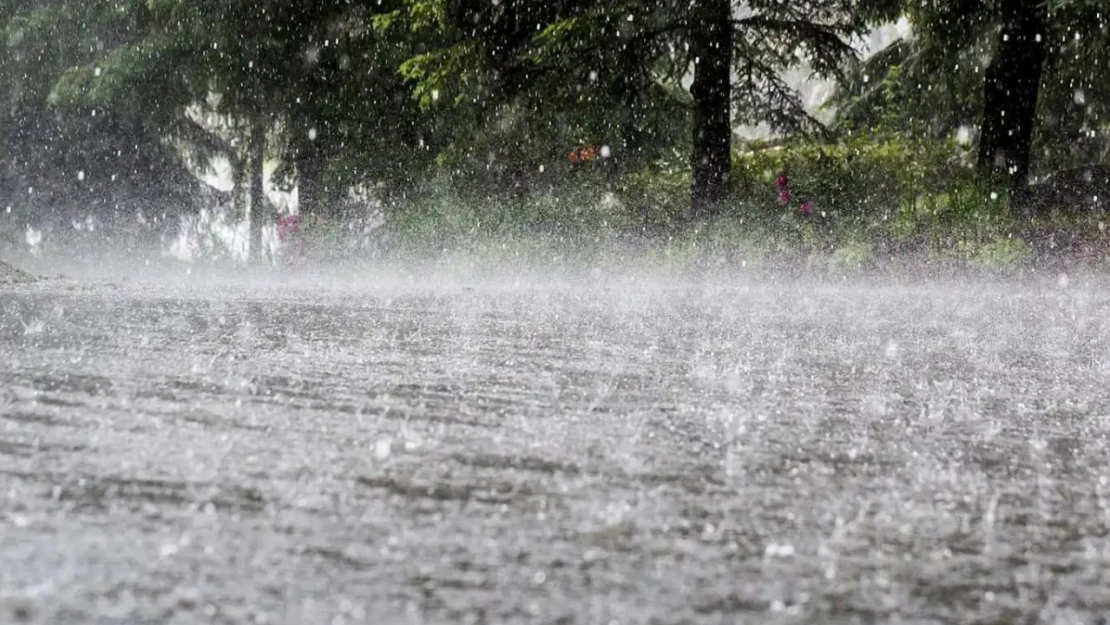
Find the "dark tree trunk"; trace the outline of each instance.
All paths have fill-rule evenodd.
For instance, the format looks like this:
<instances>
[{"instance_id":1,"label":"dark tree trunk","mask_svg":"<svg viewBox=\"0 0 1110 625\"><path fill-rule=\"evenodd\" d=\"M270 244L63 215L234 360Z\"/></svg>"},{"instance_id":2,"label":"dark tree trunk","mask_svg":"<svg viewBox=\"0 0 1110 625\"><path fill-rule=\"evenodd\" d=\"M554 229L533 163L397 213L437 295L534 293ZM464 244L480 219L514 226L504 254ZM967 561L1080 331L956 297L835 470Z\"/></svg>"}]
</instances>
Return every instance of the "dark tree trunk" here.
<instances>
[{"instance_id":1,"label":"dark tree trunk","mask_svg":"<svg viewBox=\"0 0 1110 625\"><path fill-rule=\"evenodd\" d=\"M698 18L695 23L698 30L693 36L694 49L696 56L691 94L693 98L692 211L695 218L710 216L718 213L729 192L731 161L731 85L732 43L731 0L701 0L694 14Z\"/></svg>"},{"instance_id":2,"label":"dark tree trunk","mask_svg":"<svg viewBox=\"0 0 1110 625\"><path fill-rule=\"evenodd\" d=\"M249 148L250 186L249 204L250 208L249 227L250 234L248 256L250 262L261 262L264 256L262 245L262 229L266 220L265 201L263 183L263 169L265 146L265 138L266 125L261 121L256 121L252 124Z\"/></svg>"},{"instance_id":3,"label":"dark tree trunk","mask_svg":"<svg viewBox=\"0 0 1110 625\"><path fill-rule=\"evenodd\" d=\"M298 211L302 216L315 215L324 215L326 211L326 189L323 188L321 178L326 160L313 141L306 136L302 138L295 150L294 159L297 177Z\"/></svg>"},{"instance_id":4,"label":"dark tree trunk","mask_svg":"<svg viewBox=\"0 0 1110 625\"><path fill-rule=\"evenodd\" d=\"M1046 53L1046 10L1043 0L1002 0L1000 9L1002 25L998 37L996 53L987 69L984 84L984 111L980 130L978 164L980 171L990 177L1008 176L1015 206L1021 206L1030 169L1032 136L1035 120L1039 85Z\"/></svg>"},{"instance_id":5,"label":"dark tree trunk","mask_svg":"<svg viewBox=\"0 0 1110 625\"><path fill-rule=\"evenodd\" d=\"M249 192L250 170L249 155L244 155L236 151L232 156L232 164L233 186L231 193L233 212L239 219L246 219L250 226L250 217ZM251 251L248 246L248 260Z\"/></svg>"}]
</instances>

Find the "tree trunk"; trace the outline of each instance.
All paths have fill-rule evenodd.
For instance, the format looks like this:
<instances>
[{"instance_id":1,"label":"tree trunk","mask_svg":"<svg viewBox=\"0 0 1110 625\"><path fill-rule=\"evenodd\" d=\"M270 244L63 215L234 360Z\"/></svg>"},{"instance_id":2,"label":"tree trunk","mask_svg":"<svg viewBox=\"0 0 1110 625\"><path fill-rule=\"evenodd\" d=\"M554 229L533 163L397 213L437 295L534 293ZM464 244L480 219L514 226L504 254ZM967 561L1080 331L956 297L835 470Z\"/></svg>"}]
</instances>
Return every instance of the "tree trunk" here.
<instances>
[{"instance_id":1,"label":"tree trunk","mask_svg":"<svg viewBox=\"0 0 1110 625\"><path fill-rule=\"evenodd\" d=\"M1000 9L1002 23L994 57L987 69L984 84L984 110L980 131L978 161L980 172L989 177L1008 176L1013 200L1017 206L1021 206L1030 169L1032 139L1040 80L1046 55L1046 9L1042 0L1003 0Z\"/></svg>"},{"instance_id":2,"label":"tree trunk","mask_svg":"<svg viewBox=\"0 0 1110 625\"><path fill-rule=\"evenodd\" d=\"M731 85L732 43L731 0L701 0L694 13L698 18L699 31L694 34L693 43L696 56L691 94L693 98L692 201L692 213L695 218L709 217L718 213L729 192L731 161Z\"/></svg>"},{"instance_id":3,"label":"tree trunk","mask_svg":"<svg viewBox=\"0 0 1110 625\"><path fill-rule=\"evenodd\" d=\"M232 211L237 220L247 219L249 227L250 213L248 192L249 182L249 159L237 150L231 153L233 186L231 191ZM248 260L250 250L248 246Z\"/></svg>"},{"instance_id":4,"label":"tree trunk","mask_svg":"<svg viewBox=\"0 0 1110 625\"><path fill-rule=\"evenodd\" d=\"M303 137L295 148L294 159L297 177L298 211L303 216L323 214L325 207L323 201L326 195L325 189L321 188L321 176L323 172L324 159L312 140L307 137Z\"/></svg>"},{"instance_id":5,"label":"tree trunk","mask_svg":"<svg viewBox=\"0 0 1110 625\"><path fill-rule=\"evenodd\" d=\"M250 212L249 223L250 235L248 253L249 262L259 263L263 260L262 231L266 219L265 202L263 182L263 169L265 146L265 138L266 125L261 121L256 120L252 124L249 148L250 186L250 195L249 200Z\"/></svg>"}]
</instances>

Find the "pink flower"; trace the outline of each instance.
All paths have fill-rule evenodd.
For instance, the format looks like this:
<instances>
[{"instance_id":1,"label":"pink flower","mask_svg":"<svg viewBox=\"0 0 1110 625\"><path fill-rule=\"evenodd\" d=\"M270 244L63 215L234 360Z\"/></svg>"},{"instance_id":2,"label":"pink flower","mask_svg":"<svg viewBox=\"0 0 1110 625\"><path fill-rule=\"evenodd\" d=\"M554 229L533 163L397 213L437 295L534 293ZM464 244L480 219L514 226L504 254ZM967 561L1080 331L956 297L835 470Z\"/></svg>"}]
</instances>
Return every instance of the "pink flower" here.
<instances>
[{"instance_id":1,"label":"pink flower","mask_svg":"<svg viewBox=\"0 0 1110 625\"><path fill-rule=\"evenodd\" d=\"M776 186L780 188L784 188L788 186L789 182L788 176L784 173L780 173L776 179Z\"/></svg>"},{"instance_id":2,"label":"pink flower","mask_svg":"<svg viewBox=\"0 0 1110 625\"><path fill-rule=\"evenodd\" d=\"M277 222L277 232L279 240L285 240L300 232L300 215L282 215Z\"/></svg>"},{"instance_id":3,"label":"pink flower","mask_svg":"<svg viewBox=\"0 0 1110 625\"><path fill-rule=\"evenodd\" d=\"M778 195L778 199L781 204L787 204L791 201L792 197L792 191L788 188L782 188Z\"/></svg>"},{"instance_id":4,"label":"pink flower","mask_svg":"<svg viewBox=\"0 0 1110 625\"><path fill-rule=\"evenodd\" d=\"M812 204L808 201L803 201L800 206L800 209L803 215L808 216L812 215Z\"/></svg>"}]
</instances>

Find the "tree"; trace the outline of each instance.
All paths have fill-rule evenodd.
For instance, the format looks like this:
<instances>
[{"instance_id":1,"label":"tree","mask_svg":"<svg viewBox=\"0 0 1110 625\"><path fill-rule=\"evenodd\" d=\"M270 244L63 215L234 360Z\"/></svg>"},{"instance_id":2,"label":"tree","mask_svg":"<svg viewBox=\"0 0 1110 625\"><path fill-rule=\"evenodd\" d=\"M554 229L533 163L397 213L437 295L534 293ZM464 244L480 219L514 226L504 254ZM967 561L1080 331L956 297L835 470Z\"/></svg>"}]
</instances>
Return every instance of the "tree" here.
<instances>
[{"instance_id":1,"label":"tree","mask_svg":"<svg viewBox=\"0 0 1110 625\"><path fill-rule=\"evenodd\" d=\"M986 70L984 81L983 116L979 134L978 166L987 175L1008 175L1010 188L1020 205L1030 170L1032 136L1036 115L1038 94L1046 52L1047 35L1046 28L1047 10L1042 0L1002 0L998 10L1001 23L994 55Z\"/></svg>"},{"instance_id":2,"label":"tree","mask_svg":"<svg viewBox=\"0 0 1110 625\"><path fill-rule=\"evenodd\" d=\"M264 209L263 160L281 157L286 163L275 178L290 188L299 187L302 211L327 213L345 188L367 173L389 186L400 186L416 174L422 154L417 108L407 86L395 70L409 50L406 43L384 40L372 26L376 14L393 10L389 2L357 4L315 0L293 3L276 0L228 3L221 0L133 0L126 4L98 0L105 11L123 14L134 22L124 36L91 48L98 51L71 65L53 87L53 103L73 109L91 106L124 112L142 121L153 135L169 141L202 171L214 157L226 158L237 169L251 167L250 173L235 171L233 179L249 188L249 194L235 192L235 198L249 198L237 205L250 220L250 255L261 258L261 228L272 219ZM199 118L213 119L215 125L199 123ZM101 15L91 18L94 22L108 19Z\"/></svg>"},{"instance_id":3,"label":"tree","mask_svg":"<svg viewBox=\"0 0 1110 625\"><path fill-rule=\"evenodd\" d=\"M695 52L691 94L693 98L692 197L692 210L695 216L709 216L727 199L731 172L731 77L733 46L732 8L729 0L701 0L694 13L702 24L692 37L692 48Z\"/></svg>"},{"instance_id":4,"label":"tree","mask_svg":"<svg viewBox=\"0 0 1110 625\"><path fill-rule=\"evenodd\" d=\"M0 187L8 205L32 223L71 224L74 220L95 217L99 220L138 219L155 226L171 221L177 210L185 206L195 188L187 172L155 135L150 134L145 120L128 107L107 108L88 101L72 107L55 107L53 97L59 81L74 67L90 64L90 74L102 50L126 41L140 24L140 16L130 10L136 2L21 0L0 4L0 39L7 44L0 49L0 91L5 97L0 112Z\"/></svg>"},{"instance_id":5,"label":"tree","mask_svg":"<svg viewBox=\"0 0 1110 625\"><path fill-rule=\"evenodd\" d=\"M767 0L749 3L716 0L652 3L624 0L569 0L545 4L542 10L524 2L464 3L466 10L447 0L409 0L408 12L416 26L437 29L444 44L407 62L402 71L418 83L416 92L428 108L437 104L475 106L494 111L514 103L528 102L529 94L544 93L547 108L558 113L575 110L587 101L607 102L610 110L652 109L652 85L659 85L662 93L675 94L693 70L691 92L681 97L689 125L686 141L692 174L691 207L694 215L708 216L719 213L728 188L732 123L765 123L780 131L812 130L821 125L807 113L797 93L787 85L780 72L805 60L816 74L836 75L853 53L846 39L860 30L851 0ZM614 85L627 83L629 75L639 77L636 95L642 103L613 98ZM611 124L612 128L631 136L634 125ZM674 126L673 119L662 122Z\"/></svg>"},{"instance_id":6,"label":"tree","mask_svg":"<svg viewBox=\"0 0 1110 625\"><path fill-rule=\"evenodd\" d=\"M200 172L209 169L212 157L223 156L236 168L232 179L243 180L237 168L250 162L247 146L240 142L237 115L251 123L261 119L265 104L259 89L259 76L266 68L258 67L250 54L263 44L245 28L245 41L232 32L230 9L220 11L203 1L153 0L146 2L95 2L86 20L95 24L110 23L116 15L128 21L128 27L111 40L96 40L80 62L71 62L54 82L48 102L58 111L78 111L93 108L141 122L148 136L176 147ZM218 113L224 132L215 132L201 121L213 118L205 113ZM251 222L252 235L262 226L260 218ZM58 2L67 12L79 2ZM260 245L250 247L251 256L258 257ZM242 208L241 193L235 193L237 207ZM148 95L136 99L136 92Z\"/></svg>"},{"instance_id":7,"label":"tree","mask_svg":"<svg viewBox=\"0 0 1110 625\"><path fill-rule=\"evenodd\" d=\"M1110 35L1110 13L1099 0L1053 0L1048 3L1047 55L1042 76L1033 151L1038 169L1042 172L1110 162Z\"/></svg>"},{"instance_id":8,"label":"tree","mask_svg":"<svg viewBox=\"0 0 1110 625\"><path fill-rule=\"evenodd\" d=\"M908 18L913 32L910 38L899 40L861 64L839 87L835 100L839 128L874 127L928 133L941 138L978 139L978 165L986 180L1006 179L1020 207L1030 173L1044 174L1054 170L1097 163L1110 156L1110 141L1105 131L1110 121L1110 16L1098 2L1083 0L948 0L937 3L875 0L864 7L871 25L887 23L901 16Z\"/></svg>"},{"instance_id":9,"label":"tree","mask_svg":"<svg viewBox=\"0 0 1110 625\"><path fill-rule=\"evenodd\" d=\"M261 120L252 120L250 127L249 152L250 181L249 206L250 235L249 248L251 254L257 259L261 258L262 244L262 224L268 221L265 206L264 181L264 172L263 165L265 156L267 124Z\"/></svg>"}]
</instances>

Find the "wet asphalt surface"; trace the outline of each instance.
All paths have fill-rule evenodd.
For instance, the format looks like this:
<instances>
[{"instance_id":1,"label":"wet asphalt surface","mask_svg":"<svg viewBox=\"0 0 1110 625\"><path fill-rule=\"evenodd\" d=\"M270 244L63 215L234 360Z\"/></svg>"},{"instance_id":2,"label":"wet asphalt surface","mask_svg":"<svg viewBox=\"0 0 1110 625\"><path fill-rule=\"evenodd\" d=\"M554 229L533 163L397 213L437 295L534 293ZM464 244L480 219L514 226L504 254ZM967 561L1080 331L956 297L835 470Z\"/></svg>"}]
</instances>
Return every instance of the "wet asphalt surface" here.
<instances>
[{"instance_id":1,"label":"wet asphalt surface","mask_svg":"<svg viewBox=\"0 0 1110 625\"><path fill-rule=\"evenodd\" d=\"M484 283L467 286L418 282L320 288L36 284L0 287L0 623L1071 623L1095 625L1110 613L1110 289L1097 285L1041 283L874 285L727 282L647 283L609 281L604 285Z\"/></svg>"}]
</instances>

